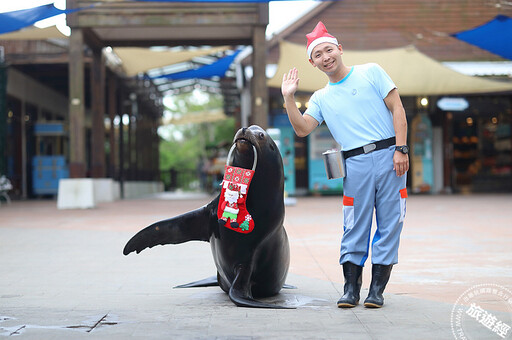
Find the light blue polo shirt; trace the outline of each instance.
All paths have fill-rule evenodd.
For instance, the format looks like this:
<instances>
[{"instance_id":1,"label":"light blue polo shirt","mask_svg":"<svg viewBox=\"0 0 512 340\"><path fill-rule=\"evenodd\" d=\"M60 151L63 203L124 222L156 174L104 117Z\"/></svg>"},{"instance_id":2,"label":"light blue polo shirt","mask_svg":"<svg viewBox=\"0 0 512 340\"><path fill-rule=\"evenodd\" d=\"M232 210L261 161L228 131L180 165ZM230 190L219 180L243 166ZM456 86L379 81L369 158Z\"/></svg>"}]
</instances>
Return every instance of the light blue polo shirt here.
<instances>
[{"instance_id":1,"label":"light blue polo shirt","mask_svg":"<svg viewBox=\"0 0 512 340\"><path fill-rule=\"evenodd\" d=\"M320 124L325 121L334 139L342 146L342 150L347 151L380 140L395 136L392 114L385 104L383 99L396 87L392 80L380 66L374 63L353 66L347 76L337 83L329 83L323 88L317 91L311 96L308 107L304 114L310 115Z\"/></svg>"}]
</instances>

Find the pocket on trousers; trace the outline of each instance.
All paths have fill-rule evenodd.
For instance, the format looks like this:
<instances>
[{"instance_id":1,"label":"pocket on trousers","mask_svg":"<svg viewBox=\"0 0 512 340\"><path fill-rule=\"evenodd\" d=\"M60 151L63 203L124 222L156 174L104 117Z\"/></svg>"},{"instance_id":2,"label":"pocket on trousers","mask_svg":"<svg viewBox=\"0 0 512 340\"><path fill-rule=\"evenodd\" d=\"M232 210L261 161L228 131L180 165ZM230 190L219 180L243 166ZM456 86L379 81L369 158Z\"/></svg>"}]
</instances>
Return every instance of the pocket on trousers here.
<instances>
[{"instance_id":1,"label":"pocket on trousers","mask_svg":"<svg viewBox=\"0 0 512 340\"><path fill-rule=\"evenodd\" d=\"M406 188L399 190L400 196L400 215L399 222L403 222L405 218L406 214L406 198L408 197Z\"/></svg>"},{"instance_id":2,"label":"pocket on trousers","mask_svg":"<svg viewBox=\"0 0 512 340\"><path fill-rule=\"evenodd\" d=\"M354 223L354 199L353 197L343 196L343 212L344 230L346 229L350 229L353 227Z\"/></svg>"}]
</instances>

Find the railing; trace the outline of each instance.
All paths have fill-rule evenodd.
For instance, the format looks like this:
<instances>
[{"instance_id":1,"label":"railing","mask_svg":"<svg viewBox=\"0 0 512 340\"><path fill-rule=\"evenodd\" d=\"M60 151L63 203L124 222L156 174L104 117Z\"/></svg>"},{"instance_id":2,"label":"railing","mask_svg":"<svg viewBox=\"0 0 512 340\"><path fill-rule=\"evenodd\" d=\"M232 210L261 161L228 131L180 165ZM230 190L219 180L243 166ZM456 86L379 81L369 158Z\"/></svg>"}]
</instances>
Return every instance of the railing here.
<instances>
[{"instance_id":1,"label":"railing","mask_svg":"<svg viewBox=\"0 0 512 340\"><path fill-rule=\"evenodd\" d=\"M165 171L161 171L161 181L164 183L166 191L171 191L179 189L189 191L194 190L198 190L201 185L200 181L200 177L196 171L188 169L179 169L173 168Z\"/></svg>"},{"instance_id":2,"label":"railing","mask_svg":"<svg viewBox=\"0 0 512 340\"><path fill-rule=\"evenodd\" d=\"M216 174L200 173L196 170L171 168L173 169L162 171L160 179L164 184L166 191L182 190L187 191L202 191L210 193L215 193L220 191L220 184L222 180L222 175Z\"/></svg>"}]
</instances>

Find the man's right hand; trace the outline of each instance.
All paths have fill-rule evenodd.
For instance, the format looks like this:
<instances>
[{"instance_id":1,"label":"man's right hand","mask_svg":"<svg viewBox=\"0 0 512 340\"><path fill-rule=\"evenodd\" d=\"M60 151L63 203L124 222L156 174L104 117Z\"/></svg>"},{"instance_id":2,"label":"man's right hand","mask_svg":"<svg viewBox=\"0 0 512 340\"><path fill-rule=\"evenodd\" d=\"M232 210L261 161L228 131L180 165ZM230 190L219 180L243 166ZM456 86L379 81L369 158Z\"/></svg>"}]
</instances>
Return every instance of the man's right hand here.
<instances>
[{"instance_id":1,"label":"man's right hand","mask_svg":"<svg viewBox=\"0 0 512 340\"><path fill-rule=\"evenodd\" d=\"M297 91L298 85L300 79L298 77L298 71L295 67L288 72L288 74L283 74L283 80L281 88L282 94L285 98L290 96L294 96L295 92Z\"/></svg>"}]
</instances>

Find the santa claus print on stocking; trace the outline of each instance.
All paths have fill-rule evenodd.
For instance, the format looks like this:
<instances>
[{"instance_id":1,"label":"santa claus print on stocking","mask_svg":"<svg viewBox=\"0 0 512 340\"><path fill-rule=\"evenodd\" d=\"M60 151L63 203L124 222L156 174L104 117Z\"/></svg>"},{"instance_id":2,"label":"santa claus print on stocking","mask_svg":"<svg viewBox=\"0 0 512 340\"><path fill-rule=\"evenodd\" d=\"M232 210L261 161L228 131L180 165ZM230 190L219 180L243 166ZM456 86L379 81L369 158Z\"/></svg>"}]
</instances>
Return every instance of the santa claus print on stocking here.
<instances>
[{"instance_id":1,"label":"santa claus print on stocking","mask_svg":"<svg viewBox=\"0 0 512 340\"><path fill-rule=\"evenodd\" d=\"M226 165L217 214L219 225L241 233L250 233L254 227L254 222L246 207L246 201L248 189L251 181L254 174L254 170L245 169L232 166Z\"/></svg>"}]
</instances>

